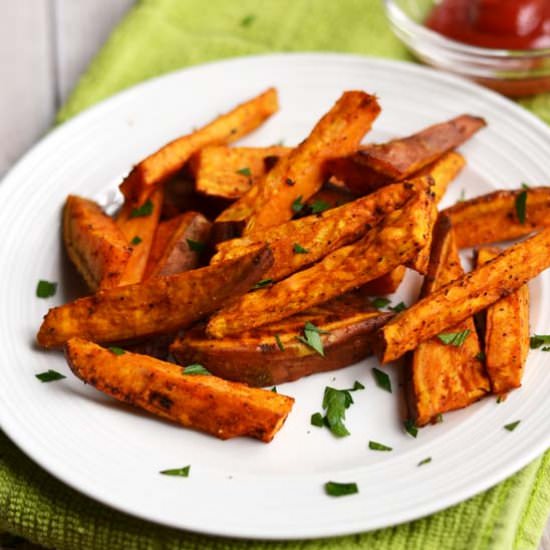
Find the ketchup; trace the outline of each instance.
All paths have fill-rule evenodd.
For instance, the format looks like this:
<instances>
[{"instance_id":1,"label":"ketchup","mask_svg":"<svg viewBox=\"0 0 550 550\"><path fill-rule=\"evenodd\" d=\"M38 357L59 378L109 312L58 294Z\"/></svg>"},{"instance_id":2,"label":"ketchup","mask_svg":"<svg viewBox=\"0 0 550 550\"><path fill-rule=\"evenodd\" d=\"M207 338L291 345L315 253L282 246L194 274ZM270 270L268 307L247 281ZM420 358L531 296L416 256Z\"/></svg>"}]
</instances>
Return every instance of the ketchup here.
<instances>
[{"instance_id":1,"label":"ketchup","mask_svg":"<svg viewBox=\"0 0 550 550\"><path fill-rule=\"evenodd\" d=\"M442 0L431 12L426 22L429 28L445 36L463 43L488 48L520 50L550 47L550 0Z\"/></svg>"}]
</instances>

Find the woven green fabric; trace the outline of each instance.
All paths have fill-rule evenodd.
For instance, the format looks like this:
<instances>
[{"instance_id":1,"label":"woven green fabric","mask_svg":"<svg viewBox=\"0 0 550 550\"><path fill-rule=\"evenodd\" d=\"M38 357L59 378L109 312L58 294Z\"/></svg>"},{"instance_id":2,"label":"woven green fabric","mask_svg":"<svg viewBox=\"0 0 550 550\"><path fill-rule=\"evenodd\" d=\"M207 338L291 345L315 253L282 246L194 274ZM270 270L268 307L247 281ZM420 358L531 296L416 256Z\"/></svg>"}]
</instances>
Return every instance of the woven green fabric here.
<instances>
[{"instance_id":1,"label":"woven green fabric","mask_svg":"<svg viewBox=\"0 0 550 550\"><path fill-rule=\"evenodd\" d=\"M25 537L32 541L61 550L164 549L201 549L232 550L248 548L269 549L331 549L436 550L535 549L550 509L550 452L501 484L459 505L427 518L396 527L359 535L333 539L293 542L246 542L208 537L157 526L111 510L73 491L43 471L22 453L0 431L0 528ZM63 121L96 102L140 81L182 67L222 58L275 51L340 51L403 59L410 57L389 30L378 0L141 0L121 23L94 61L57 119ZM526 100L524 104L550 123L550 94Z\"/></svg>"}]
</instances>

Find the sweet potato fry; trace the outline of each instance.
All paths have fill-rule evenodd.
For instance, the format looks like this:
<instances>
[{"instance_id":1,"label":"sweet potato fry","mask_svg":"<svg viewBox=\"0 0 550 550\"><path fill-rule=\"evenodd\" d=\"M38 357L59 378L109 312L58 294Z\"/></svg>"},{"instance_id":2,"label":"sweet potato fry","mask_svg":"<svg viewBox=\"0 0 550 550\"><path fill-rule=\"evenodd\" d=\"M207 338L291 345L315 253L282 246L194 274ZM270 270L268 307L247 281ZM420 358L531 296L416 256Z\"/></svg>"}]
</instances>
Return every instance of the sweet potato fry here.
<instances>
[{"instance_id":1,"label":"sweet potato fry","mask_svg":"<svg viewBox=\"0 0 550 550\"><path fill-rule=\"evenodd\" d=\"M197 191L205 195L233 200L240 198L272 168L279 158L288 155L292 148L280 146L264 147L244 147L212 146L200 150L191 160L191 169L195 177Z\"/></svg>"},{"instance_id":2,"label":"sweet potato fry","mask_svg":"<svg viewBox=\"0 0 550 550\"><path fill-rule=\"evenodd\" d=\"M454 151L445 154L433 163L418 172L414 177L425 177L430 176L433 180L432 192L434 193L436 203L439 203L443 197L449 185L458 175L464 167L466 163L465 158L460 154Z\"/></svg>"},{"instance_id":3,"label":"sweet potato fry","mask_svg":"<svg viewBox=\"0 0 550 550\"><path fill-rule=\"evenodd\" d=\"M163 188L156 189L149 200L141 208L134 208L127 201L123 206L117 217L116 222L131 246L131 254L123 275L120 281L120 285L126 285L138 283L143 280L151 247L160 216L163 197Z\"/></svg>"},{"instance_id":4,"label":"sweet potato fry","mask_svg":"<svg viewBox=\"0 0 550 550\"><path fill-rule=\"evenodd\" d=\"M321 187L325 176L324 165L328 159L350 154L357 149L360 141L380 112L380 108L375 97L362 92L345 92L328 113L316 124L309 137L278 162L272 170L243 196L233 204L216 219L216 224L246 224L244 230L245 235L276 225L291 219L294 214L293 204L301 204L315 194Z\"/></svg>"},{"instance_id":5,"label":"sweet potato fry","mask_svg":"<svg viewBox=\"0 0 550 550\"><path fill-rule=\"evenodd\" d=\"M94 291L100 288L110 288L118 286L130 257L130 249L124 236L113 220L105 214L97 203L74 195L69 195L65 204L63 214L63 235L65 247L69 257L83 277L90 289Z\"/></svg>"},{"instance_id":6,"label":"sweet potato fry","mask_svg":"<svg viewBox=\"0 0 550 550\"><path fill-rule=\"evenodd\" d=\"M286 419L295 399L274 392L248 387L242 384L226 381L211 375L198 375L184 374L181 367L144 355L128 352L118 355L91 342L78 338L73 338L67 342L65 351L67 360L73 373L82 380L114 398L185 426L225 439L241 436L253 437L267 443L271 441Z\"/></svg>"},{"instance_id":7,"label":"sweet potato fry","mask_svg":"<svg viewBox=\"0 0 550 550\"><path fill-rule=\"evenodd\" d=\"M436 214L436 206L429 191L421 191L412 196L402 209L389 214L382 223L369 232L360 240L333 252L311 267L301 271L270 287L260 289L237 299L212 317L207 327L207 335L218 338L267 324L285 318L351 290L383 275L412 258L426 244L431 220Z\"/></svg>"},{"instance_id":8,"label":"sweet potato fry","mask_svg":"<svg viewBox=\"0 0 550 550\"><path fill-rule=\"evenodd\" d=\"M377 353L383 364L396 359L409 350L416 349L420 343L446 330L487 307L516 290L550 266L550 227L526 240L509 247L493 260L432 293L398 315L377 332Z\"/></svg>"},{"instance_id":9,"label":"sweet potato fry","mask_svg":"<svg viewBox=\"0 0 550 550\"><path fill-rule=\"evenodd\" d=\"M446 122L434 125L408 137L393 140L387 143L369 145L361 149L357 154L358 161L373 169L377 172L398 181L406 178L435 161L445 153L459 146L487 124L482 118L464 114Z\"/></svg>"},{"instance_id":10,"label":"sweet potato fry","mask_svg":"<svg viewBox=\"0 0 550 550\"><path fill-rule=\"evenodd\" d=\"M508 191L501 190L458 203L444 211L451 219L455 232L458 248L465 248L514 239L531 233L536 230L550 226L550 187L533 187L533 188ZM524 224L518 217L516 203L521 194L525 194L526 202Z\"/></svg>"},{"instance_id":11,"label":"sweet potato fry","mask_svg":"<svg viewBox=\"0 0 550 550\"><path fill-rule=\"evenodd\" d=\"M478 400L490 390L489 384L480 355L481 350L473 319L470 317L450 328L446 329L444 333L466 335L462 345L450 345L443 343L437 336L420 344L416 350L407 356L406 366L407 370L407 397L410 417L417 426L422 426L436 419L439 414L464 407ZM434 230L433 244L428 271L420 296L425 297L464 274L455 242L451 224L447 217L440 216Z\"/></svg>"},{"instance_id":12,"label":"sweet potato fry","mask_svg":"<svg viewBox=\"0 0 550 550\"><path fill-rule=\"evenodd\" d=\"M276 89L270 88L265 92L238 106L228 113L219 117L212 122L190 134L180 137L169 143L136 165L122 183L120 189L128 202L135 206L142 206L158 186L181 169L193 154L205 146L232 142L242 137L258 127L279 108Z\"/></svg>"},{"instance_id":13,"label":"sweet potato fry","mask_svg":"<svg viewBox=\"0 0 550 550\"><path fill-rule=\"evenodd\" d=\"M429 165L441 159L450 151L464 142L486 124L482 119L465 114L449 121L428 128L409 137L394 140L384 144L367 145L351 156L330 161L327 165L327 170L336 180L341 181L355 194L362 195L369 193L389 183L409 178L420 171L429 171ZM456 161L459 157L451 157L452 161Z\"/></svg>"},{"instance_id":14,"label":"sweet potato fry","mask_svg":"<svg viewBox=\"0 0 550 550\"><path fill-rule=\"evenodd\" d=\"M485 362L493 393L503 396L513 389L521 386L523 371L529 348L529 291L527 285L523 285L516 291L487 308L485 322ZM483 265L498 256L501 251L497 248L482 248L477 251L477 265Z\"/></svg>"},{"instance_id":15,"label":"sweet potato fry","mask_svg":"<svg viewBox=\"0 0 550 550\"><path fill-rule=\"evenodd\" d=\"M144 282L100 291L94 295L78 299L68 304L50 309L41 326L37 338L39 345L48 348L60 347L70 338L79 337L98 342L112 342L128 340L176 331L189 325L222 306L229 299L247 291L257 282L272 263L272 254L266 246L260 246L238 259L203 268L174 275L152 278Z\"/></svg>"},{"instance_id":16,"label":"sweet potato fry","mask_svg":"<svg viewBox=\"0 0 550 550\"><path fill-rule=\"evenodd\" d=\"M163 275L170 275L194 269L199 267L201 253L208 242L211 224L202 214L195 212L188 212L176 218L177 224L167 240L165 235L166 229L157 230L159 244L157 245L157 236L154 242L147 266L145 278ZM174 225L173 219L160 225L168 224ZM166 238L165 245L161 249L162 243Z\"/></svg>"},{"instance_id":17,"label":"sweet potato fry","mask_svg":"<svg viewBox=\"0 0 550 550\"><path fill-rule=\"evenodd\" d=\"M245 332L233 337L214 339L206 337L203 324L196 326L172 344L171 352L181 364L198 363L204 365L208 370L225 379L243 382L253 386L269 386L291 381L314 373L337 369L355 363L371 354L370 335L391 317L392 313L381 313L372 308L367 300L357 295L346 295L278 322ZM327 333L321 333L324 357L297 339L302 336L306 321Z\"/></svg>"},{"instance_id":18,"label":"sweet potato fry","mask_svg":"<svg viewBox=\"0 0 550 550\"><path fill-rule=\"evenodd\" d=\"M218 252L210 261L214 263L237 257L257 242L268 243L274 255L274 264L265 277L272 280L277 281L313 263L341 247L357 240L380 221L382 217L400 207L413 196L416 187L426 189L429 181L419 181L415 184L398 184L390 185L376 192L340 207L285 223L256 233L250 236L223 242L218 244Z\"/></svg>"}]
</instances>

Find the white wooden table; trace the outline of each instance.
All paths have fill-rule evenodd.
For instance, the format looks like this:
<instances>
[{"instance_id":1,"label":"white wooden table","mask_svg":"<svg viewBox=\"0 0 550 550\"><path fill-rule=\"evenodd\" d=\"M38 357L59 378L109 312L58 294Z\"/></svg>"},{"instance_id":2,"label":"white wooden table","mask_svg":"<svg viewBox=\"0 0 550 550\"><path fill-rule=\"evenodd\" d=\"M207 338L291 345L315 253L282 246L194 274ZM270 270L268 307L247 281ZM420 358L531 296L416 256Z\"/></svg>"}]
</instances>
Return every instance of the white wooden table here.
<instances>
[{"instance_id":1,"label":"white wooden table","mask_svg":"<svg viewBox=\"0 0 550 550\"><path fill-rule=\"evenodd\" d=\"M23 153L46 132L51 125L56 111L67 97L78 78L111 31L132 4L134 0L1 0L0 5L0 179ZM540 550L550 550L550 520L540 545ZM26 546L17 548L31 548L31 544Z\"/></svg>"}]
</instances>

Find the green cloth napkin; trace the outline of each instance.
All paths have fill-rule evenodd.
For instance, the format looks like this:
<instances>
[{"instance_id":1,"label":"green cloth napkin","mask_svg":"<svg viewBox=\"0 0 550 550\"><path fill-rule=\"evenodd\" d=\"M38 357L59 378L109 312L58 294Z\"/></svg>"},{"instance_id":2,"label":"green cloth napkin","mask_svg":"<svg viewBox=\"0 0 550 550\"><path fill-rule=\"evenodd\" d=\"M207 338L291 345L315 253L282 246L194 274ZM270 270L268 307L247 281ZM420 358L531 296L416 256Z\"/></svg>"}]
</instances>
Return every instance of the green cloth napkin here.
<instances>
[{"instance_id":1,"label":"green cloth napkin","mask_svg":"<svg viewBox=\"0 0 550 550\"><path fill-rule=\"evenodd\" d=\"M389 550L535 549L550 510L550 452L501 484L461 504L427 518L392 528L340 538L291 542L267 542L231 540L204 536L158 526L109 509L70 489L42 470L20 451L0 431L0 528L46 546L69 550L156 549L203 549L234 550L248 548L268 549L339 550L364 548ZM130 11L93 62L57 118L59 122L124 88L148 78L183 67L222 58L276 51L340 51L403 59L411 57L389 31L379 0L142 0ZM550 124L550 93L522 102Z\"/></svg>"}]
</instances>

